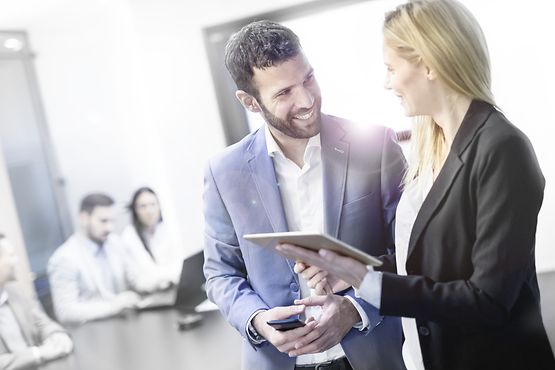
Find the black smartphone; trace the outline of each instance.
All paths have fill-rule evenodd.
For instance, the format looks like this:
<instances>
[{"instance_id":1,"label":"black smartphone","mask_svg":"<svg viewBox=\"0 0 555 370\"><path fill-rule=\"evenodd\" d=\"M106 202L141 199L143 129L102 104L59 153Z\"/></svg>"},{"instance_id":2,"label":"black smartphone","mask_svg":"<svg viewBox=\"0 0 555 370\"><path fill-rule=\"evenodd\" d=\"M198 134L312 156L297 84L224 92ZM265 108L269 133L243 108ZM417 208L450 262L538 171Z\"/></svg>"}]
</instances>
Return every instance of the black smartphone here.
<instances>
[{"instance_id":1,"label":"black smartphone","mask_svg":"<svg viewBox=\"0 0 555 370\"><path fill-rule=\"evenodd\" d=\"M273 320L267 321L267 324L271 326L277 330L284 331L293 329L304 326L305 324L304 322L299 319L295 317L286 319L278 320Z\"/></svg>"}]
</instances>

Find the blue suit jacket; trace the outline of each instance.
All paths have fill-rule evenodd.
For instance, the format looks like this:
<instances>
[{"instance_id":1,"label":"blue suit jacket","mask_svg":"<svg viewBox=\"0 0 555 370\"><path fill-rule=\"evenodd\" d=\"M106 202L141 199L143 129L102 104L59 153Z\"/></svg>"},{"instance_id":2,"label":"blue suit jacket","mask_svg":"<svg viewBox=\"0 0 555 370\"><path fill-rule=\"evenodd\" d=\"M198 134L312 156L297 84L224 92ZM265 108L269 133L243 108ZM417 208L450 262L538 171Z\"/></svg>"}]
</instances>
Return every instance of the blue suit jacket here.
<instances>
[{"instance_id":1,"label":"blue suit jacket","mask_svg":"<svg viewBox=\"0 0 555 370\"><path fill-rule=\"evenodd\" d=\"M278 306L287 306L300 297L298 277L293 270L294 263L268 249L257 246L242 238L243 234L288 231L280 194L277 183L272 159L268 155L263 128L259 129L210 161L205 176L204 202L205 230L205 262L204 269L208 296L219 308L228 321L244 338L242 364L245 369L259 370L266 369L294 369L295 360L280 352L268 342L256 347L249 344L245 330L248 320L255 311ZM393 222L400 193L400 183L405 166L404 158L391 130L376 126L366 135L347 135L347 122L336 117L322 115L321 145L322 149L324 205L324 224L326 233L373 255L383 255L393 250ZM363 300L357 299L370 319L371 327L364 332L353 328L340 342L354 369L404 369L400 351L402 336L399 319L380 316L378 311ZM343 294L354 295L352 288Z\"/></svg>"}]
</instances>

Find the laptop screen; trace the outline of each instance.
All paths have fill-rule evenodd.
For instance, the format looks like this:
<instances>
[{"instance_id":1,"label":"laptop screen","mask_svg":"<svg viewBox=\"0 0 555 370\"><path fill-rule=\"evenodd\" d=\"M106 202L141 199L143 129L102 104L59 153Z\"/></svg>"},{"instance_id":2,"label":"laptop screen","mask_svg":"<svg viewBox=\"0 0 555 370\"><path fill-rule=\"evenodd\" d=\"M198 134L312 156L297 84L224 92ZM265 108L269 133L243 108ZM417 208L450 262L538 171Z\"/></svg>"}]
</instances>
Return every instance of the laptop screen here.
<instances>
[{"instance_id":1,"label":"laptop screen","mask_svg":"<svg viewBox=\"0 0 555 370\"><path fill-rule=\"evenodd\" d=\"M175 307L180 310L191 311L199 304L206 300L207 298L204 286L205 282L203 271L204 257L202 249L201 251L189 257L184 260L175 303Z\"/></svg>"}]
</instances>

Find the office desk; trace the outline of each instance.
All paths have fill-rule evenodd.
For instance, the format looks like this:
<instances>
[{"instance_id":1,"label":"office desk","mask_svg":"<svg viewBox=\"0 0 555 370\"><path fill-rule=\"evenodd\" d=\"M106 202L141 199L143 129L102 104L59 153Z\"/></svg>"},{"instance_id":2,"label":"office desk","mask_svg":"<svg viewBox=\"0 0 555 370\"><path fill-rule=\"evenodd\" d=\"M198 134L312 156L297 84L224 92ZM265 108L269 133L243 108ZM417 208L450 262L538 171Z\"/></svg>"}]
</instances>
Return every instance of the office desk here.
<instances>
[{"instance_id":1,"label":"office desk","mask_svg":"<svg viewBox=\"0 0 555 370\"><path fill-rule=\"evenodd\" d=\"M183 370L208 369L235 370L240 369L240 347L242 338L223 318L218 311L204 313L204 319L199 326L185 331L177 331L178 312L171 309L135 313L131 313L124 317L117 317L101 321L91 322L69 330L74 340L74 353L66 358L55 361L40 368L46 370Z\"/></svg>"}]
</instances>

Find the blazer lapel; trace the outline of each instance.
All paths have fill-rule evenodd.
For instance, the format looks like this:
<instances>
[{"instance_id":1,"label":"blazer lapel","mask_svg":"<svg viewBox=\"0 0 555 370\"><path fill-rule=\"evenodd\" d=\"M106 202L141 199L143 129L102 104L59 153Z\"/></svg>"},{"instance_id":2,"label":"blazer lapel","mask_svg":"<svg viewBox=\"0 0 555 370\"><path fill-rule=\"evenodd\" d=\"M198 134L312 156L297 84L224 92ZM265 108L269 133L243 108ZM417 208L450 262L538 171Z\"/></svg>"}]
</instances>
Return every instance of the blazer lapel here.
<instances>
[{"instance_id":1,"label":"blazer lapel","mask_svg":"<svg viewBox=\"0 0 555 370\"><path fill-rule=\"evenodd\" d=\"M264 127L261 127L255 135L252 144L247 148L248 156L248 162L250 170L250 174L257 190L259 197L274 232L284 232L288 231L288 227L284 211L281 195L277 181L273 162L267 151ZM298 284L298 279L297 275L294 271L294 261L283 258L297 282Z\"/></svg>"},{"instance_id":2,"label":"blazer lapel","mask_svg":"<svg viewBox=\"0 0 555 370\"><path fill-rule=\"evenodd\" d=\"M271 225L274 232L281 232L288 231L288 228L285 216L281 197L276 178L273 162L267 151L264 128L260 128L255 135L252 143L248 148L248 162L252 178Z\"/></svg>"},{"instance_id":3,"label":"blazer lapel","mask_svg":"<svg viewBox=\"0 0 555 370\"><path fill-rule=\"evenodd\" d=\"M461 155L471 142L480 127L482 127L494 108L487 103L474 100L471 104L456 135L445 163L424 201L414 223L410 238L407 259L408 261L415 248L415 246L436 210L444 199L464 164L461 158Z\"/></svg>"},{"instance_id":4,"label":"blazer lapel","mask_svg":"<svg viewBox=\"0 0 555 370\"><path fill-rule=\"evenodd\" d=\"M24 304L17 299L17 295L13 294L8 297L8 304L11 308L15 318L18 323L24 338L28 345L32 346L37 344L34 338L32 331L31 323L29 321L30 318L24 314L29 310L24 305Z\"/></svg>"},{"instance_id":5,"label":"blazer lapel","mask_svg":"<svg viewBox=\"0 0 555 370\"><path fill-rule=\"evenodd\" d=\"M322 129L321 136L323 175L324 229L326 233L334 237L338 236L345 189L349 151L349 144L341 140L345 133L339 125L334 124L328 116L322 115Z\"/></svg>"},{"instance_id":6,"label":"blazer lapel","mask_svg":"<svg viewBox=\"0 0 555 370\"><path fill-rule=\"evenodd\" d=\"M431 188L420 209L417 216L411 233L407 257L407 261L409 259L419 238L429 222L435 211L447 194L456 177L463 165L463 164L459 157L450 153L440 173Z\"/></svg>"}]
</instances>

